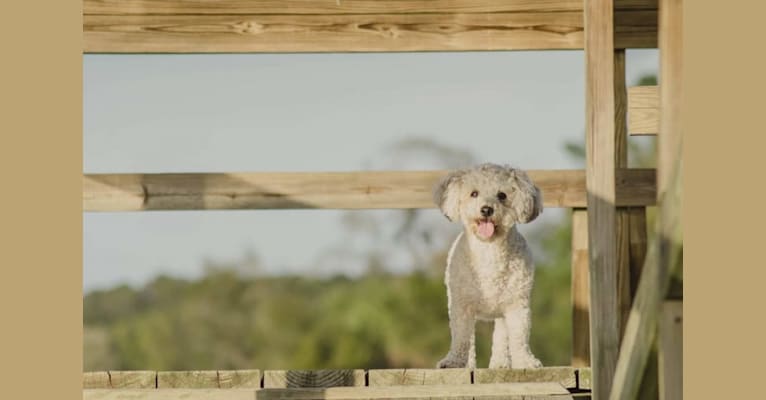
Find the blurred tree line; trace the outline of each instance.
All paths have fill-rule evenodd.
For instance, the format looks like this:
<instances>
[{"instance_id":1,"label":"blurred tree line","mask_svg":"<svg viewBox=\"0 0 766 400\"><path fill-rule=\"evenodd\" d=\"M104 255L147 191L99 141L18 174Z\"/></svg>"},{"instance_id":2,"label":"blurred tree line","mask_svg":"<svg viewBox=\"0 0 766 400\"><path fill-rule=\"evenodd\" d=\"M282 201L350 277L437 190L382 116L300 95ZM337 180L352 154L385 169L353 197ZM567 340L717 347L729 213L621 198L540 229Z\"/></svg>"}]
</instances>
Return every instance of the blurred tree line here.
<instances>
[{"instance_id":1,"label":"blurred tree line","mask_svg":"<svg viewBox=\"0 0 766 400\"><path fill-rule=\"evenodd\" d=\"M358 277L339 276L322 278L303 276L270 277L243 273L237 265L207 264L205 276L195 281L161 276L140 288L125 286L91 292L84 296L84 367L86 371L116 369L196 370L207 369L285 369L433 367L449 348L449 336L446 293L443 276L448 247L456 228L439 238L430 237L428 232L445 231L446 221L440 220L436 226L416 210L392 211L396 222L390 232L380 232L380 221L359 212L349 212L344 221L352 235L369 237L388 246L405 246L411 250L414 267L406 272L393 272L386 265L387 246L356 255L367 265L366 272ZM570 247L571 241L571 219L568 213L558 219L533 223L527 237L542 257L537 257L536 283L533 290L531 347L545 365L569 365L571 349ZM446 169L472 162L471 155L418 139L392 148L399 154L405 149L432 149L434 156L446 158ZM654 142L638 143L630 140L629 155L632 167L654 166ZM492 327L491 323L478 323L477 328L477 358L479 367L487 366ZM584 148L579 144L569 143L564 147L567 154L584 165ZM253 255L247 255L241 264L257 264ZM638 84L652 84L657 81L648 76Z\"/></svg>"}]
</instances>

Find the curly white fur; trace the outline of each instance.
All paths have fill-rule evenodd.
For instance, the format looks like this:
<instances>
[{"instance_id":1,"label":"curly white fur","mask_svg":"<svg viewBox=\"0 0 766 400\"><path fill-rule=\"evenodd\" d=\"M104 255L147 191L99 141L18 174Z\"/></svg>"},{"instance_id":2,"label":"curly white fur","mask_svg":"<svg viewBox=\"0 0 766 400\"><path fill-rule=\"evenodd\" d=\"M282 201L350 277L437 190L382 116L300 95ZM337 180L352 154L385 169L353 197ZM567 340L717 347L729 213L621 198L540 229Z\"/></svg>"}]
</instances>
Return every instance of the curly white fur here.
<instances>
[{"instance_id":1,"label":"curly white fur","mask_svg":"<svg viewBox=\"0 0 766 400\"><path fill-rule=\"evenodd\" d=\"M445 278L448 294L448 305L452 340L448 354L436 366L440 368L475 368L474 328L476 320L495 321L489 368L534 368L543 366L529 349L530 317L530 299L534 276L534 266L527 243L516 228L516 224L530 222L542 212L542 198L539 190L522 170L491 164L484 164L470 169L454 171L442 180L434 189L434 200L449 220L461 220L464 227L449 251Z\"/></svg>"}]
</instances>

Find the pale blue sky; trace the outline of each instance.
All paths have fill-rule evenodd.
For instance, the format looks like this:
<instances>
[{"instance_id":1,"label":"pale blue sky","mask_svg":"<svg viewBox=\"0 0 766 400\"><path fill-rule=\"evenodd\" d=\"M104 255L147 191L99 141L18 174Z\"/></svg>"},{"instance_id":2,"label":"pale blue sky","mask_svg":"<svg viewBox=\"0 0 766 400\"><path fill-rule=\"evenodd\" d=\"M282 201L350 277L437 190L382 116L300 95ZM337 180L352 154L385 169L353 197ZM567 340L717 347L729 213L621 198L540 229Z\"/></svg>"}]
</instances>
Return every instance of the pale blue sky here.
<instances>
[{"instance_id":1,"label":"pale blue sky","mask_svg":"<svg viewBox=\"0 0 766 400\"><path fill-rule=\"evenodd\" d=\"M583 140L584 121L584 60L582 51L551 51L543 52L482 52L460 53L191 55L84 55L84 173L121 172L338 171L369 169L432 169L445 167L436 160L408 158L393 160L387 148L398 140L413 137L431 138L445 144L470 151L480 161L508 163L527 169L580 168L563 151L564 140ZM320 267L323 273L359 271L359 267L353 259L318 263L326 247L345 243L339 210L292 210L288 211L238 211L107 213L84 213L84 287L86 291L122 283L141 284L160 273L186 277L200 276L204 259L235 261L252 248L269 273L315 272ZM632 84L644 74L657 72L657 50L636 50L627 52L628 81ZM454 229L442 218L434 229ZM370 214L386 220L384 212L370 210ZM356 243L360 251L372 243ZM436 220L438 211L425 213Z\"/></svg>"}]
</instances>

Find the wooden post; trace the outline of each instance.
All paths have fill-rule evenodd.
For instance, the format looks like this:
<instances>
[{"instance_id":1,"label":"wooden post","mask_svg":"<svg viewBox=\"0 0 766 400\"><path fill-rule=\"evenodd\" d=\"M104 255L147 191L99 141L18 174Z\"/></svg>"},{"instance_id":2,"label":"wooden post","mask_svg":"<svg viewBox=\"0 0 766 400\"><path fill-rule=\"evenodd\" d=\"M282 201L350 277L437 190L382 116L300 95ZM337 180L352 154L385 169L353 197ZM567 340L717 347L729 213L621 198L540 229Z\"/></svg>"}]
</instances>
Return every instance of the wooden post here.
<instances>
[{"instance_id":1,"label":"wooden post","mask_svg":"<svg viewBox=\"0 0 766 400\"><path fill-rule=\"evenodd\" d=\"M595 400L606 399L610 392L619 350L619 307L617 271L618 267L617 224L615 196L615 144L615 117L613 7L613 0L586 0L584 5L585 27L586 91L586 179L588 207L588 233L589 239L591 364L593 368L592 394Z\"/></svg>"},{"instance_id":2,"label":"wooden post","mask_svg":"<svg viewBox=\"0 0 766 400\"><path fill-rule=\"evenodd\" d=\"M660 120L658 136L658 197L670 190L672 170L682 155L681 146L683 130L681 116L682 76L682 61L683 47L682 40L683 0L660 0L659 8L660 88ZM682 303L678 301L671 302L665 301L658 326L658 353L659 389L660 399L679 399L683 397L682 384ZM660 203L659 212L659 231L660 243L665 243L660 249L658 262L662 277L671 274L676 266L671 250L670 239L674 233L674 228L682 233L682 227L674 227L669 224L674 213L679 213L681 209L675 209ZM683 266L679 265L678 270L682 275Z\"/></svg>"},{"instance_id":3,"label":"wooden post","mask_svg":"<svg viewBox=\"0 0 766 400\"><path fill-rule=\"evenodd\" d=\"M619 304L619 334L621 339L628 316L632 301L630 280L631 276L630 271L629 243L630 231L629 226L630 218L629 209L621 206L616 212L617 264L617 296ZM617 49L614 53L614 96L615 112L614 116L615 126L614 132L615 144L615 168L626 169L628 165L627 144L627 89L625 73L625 49Z\"/></svg>"},{"instance_id":4,"label":"wooden post","mask_svg":"<svg viewBox=\"0 0 766 400\"><path fill-rule=\"evenodd\" d=\"M590 331L589 327L590 299L588 261L588 217L586 209L577 208L572 210L572 253L571 257L572 267L571 289L572 301L572 355L571 364L575 367L586 367L590 365Z\"/></svg>"},{"instance_id":5,"label":"wooden post","mask_svg":"<svg viewBox=\"0 0 766 400\"><path fill-rule=\"evenodd\" d=\"M658 326L658 340L660 348L658 354L660 399L670 400L683 399L683 364L682 360L683 352L683 341L682 337L683 331L683 305L682 301L672 300L667 300L663 305Z\"/></svg>"}]
</instances>

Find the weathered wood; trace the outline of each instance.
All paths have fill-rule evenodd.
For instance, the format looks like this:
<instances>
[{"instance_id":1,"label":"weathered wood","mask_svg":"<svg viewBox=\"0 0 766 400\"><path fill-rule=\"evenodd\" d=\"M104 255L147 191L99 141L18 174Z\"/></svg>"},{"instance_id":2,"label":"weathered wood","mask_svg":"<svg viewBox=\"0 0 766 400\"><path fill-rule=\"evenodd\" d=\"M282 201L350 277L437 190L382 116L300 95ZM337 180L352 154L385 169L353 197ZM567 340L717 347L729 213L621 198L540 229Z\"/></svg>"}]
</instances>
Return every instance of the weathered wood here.
<instances>
[{"instance_id":1,"label":"weathered wood","mask_svg":"<svg viewBox=\"0 0 766 400\"><path fill-rule=\"evenodd\" d=\"M586 116L586 174L588 194L588 224L589 248L591 363L593 367L593 396L595 400L605 399L610 391L619 347L619 321L617 223L616 208L615 149L614 28L613 0L585 0Z\"/></svg>"},{"instance_id":2,"label":"weathered wood","mask_svg":"<svg viewBox=\"0 0 766 400\"><path fill-rule=\"evenodd\" d=\"M176 400L180 399L189 400L252 400L256 398L256 389L164 389L160 390L154 389L87 389L83 391L83 400Z\"/></svg>"},{"instance_id":3,"label":"weathered wood","mask_svg":"<svg viewBox=\"0 0 766 400\"><path fill-rule=\"evenodd\" d=\"M496 398L500 396L505 399L526 399L530 396L556 396L555 399L562 399L571 398L568 391L560 384L551 382L545 383L504 383L467 385L463 384L451 385L424 385L373 387L342 387L318 388L266 389L257 390L256 395L256 400L283 399L410 399L433 398L447 399L452 398L472 397L476 399L487 398Z\"/></svg>"},{"instance_id":4,"label":"weathered wood","mask_svg":"<svg viewBox=\"0 0 766 400\"><path fill-rule=\"evenodd\" d=\"M157 387L161 389L172 388L219 388L217 371L159 371L157 374Z\"/></svg>"},{"instance_id":5,"label":"weathered wood","mask_svg":"<svg viewBox=\"0 0 766 400\"><path fill-rule=\"evenodd\" d=\"M110 381L111 388L119 389L124 388L128 389L139 388L156 388L157 371L109 371Z\"/></svg>"},{"instance_id":6,"label":"weathered wood","mask_svg":"<svg viewBox=\"0 0 766 400\"><path fill-rule=\"evenodd\" d=\"M397 386L420 385L457 384L471 384L471 370L467 369L372 369L367 371L368 377L368 386Z\"/></svg>"},{"instance_id":7,"label":"weathered wood","mask_svg":"<svg viewBox=\"0 0 766 400\"><path fill-rule=\"evenodd\" d=\"M351 386L365 386L365 370L357 369L352 370L270 370L264 371L264 377L263 388L321 388Z\"/></svg>"},{"instance_id":8,"label":"weathered wood","mask_svg":"<svg viewBox=\"0 0 766 400\"><path fill-rule=\"evenodd\" d=\"M583 2L579 0L400 0L282 0L258 1L224 0L83 0L83 14L117 15L164 14L268 14L272 15L287 14L328 14L421 13L487 13L533 11L543 12L560 11L581 11ZM657 10L657 0L615 0L616 10Z\"/></svg>"},{"instance_id":9,"label":"weathered wood","mask_svg":"<svg viewBox=\"0 0 766 400\"><path fill-rule=\"evenodd\" d=\"M474 370L474 384L499 383L541 382L555 382L567 388L577 388L576 372L576 368L568 367L546 367L537 369L478 369Z\"/></svg>"},{"instance_id":10,"label":"weathered wood","mask_svg":"<svg viewBox=\"0 0 766 400\"><path fill-rule=\"evenodd\" d=\"M617 296L619 303L619 335L622 335L628 316L632 299L630 290L629 221L629 208L621 207L616 210L616 235L617 251L616 255L617 265ZM620 49L614 51L614 118L615 128L614 132L615 154L615 168L627 168L628 162L627 139L628 139L626 113L627 115L627 94L625 50Z\"/></svg>"},{"instance_id":11,"label":"weathered wood","mask_svg":"<svg viewBox=\"0 0 766 400\"><path fill-rule=\"evenodd\" d=\"M84 53L228 53L251 52L393 52L416 51L466 51L576 49L583 48L583 13L578 11L551 12L526 11L505 13L382 14L296 15L213 14L209 15L83 15ZM614 45L618 48L655 48L657 43L656 29L657 11L634 11L619 11L616 16L617 29Z\"/></svg>"},{"instance_id":12,"label":"weathered wood","mask_svg":"<svg viewBox=\"0 0 766 400\"><path fill-rule=\"evenodd\" d=\"M96 372L85 372L83 375L83 389L98 389L102 388L106 389L111 387L110 380L108 372L104 371L100 371Z\"/></svg>"},{"instance_id":13,"label":"weathered wood","mask_svg":"<svg viewBox=\"0 0 766 400\"><path fill-rule=\"evenodd\" d=\"M578 384L578 389L592 389L592 369L588 368L580 368L577 370Z\"/></svg>"},{"instance_id":14,"label":"weathered wood","mask_svg":"<svg viewBox=\"0 0 766 400\"><path fill-rule=\"evenodd\" d=\"M683 248L680 211L682 164L678 158L675 165L673 179L661 199L659 207L673 209L676 213L668 213L664 216L665 220L658 223L658 226L665 225L667 235L658 234L654 242L650 243L638 289L631 311L621 347L619 359L615 372L613 389L609 399L635 399L656 331L660 306L668 289L672 271L680 266ZM666 249L668 270L663 270L660 265L660 248Z\"/></svg>"},{"instance_id":15,"label":"weathered wood","mask_svg":"<svg viewBox=\"0 0 766 400\"><path fill-rule=\"evenodd\" d=\"M236 388L261 388L261 378L262 378L260 370L254 369L256 370L222 370L218 371L218 381L219 387L223 389Z\"/></svg>"},{"instance_id":16,"label":"weathered wood","mask_svg":"<svg viewBox=\"0 0 766 400\"><path fill-rule=\"evenodd\" d=\"M571 272L572 325L572 357L571 364L575 367L582 367L590 365L590 324L589 320L590 306L589 274L588 265L588 218L586 209L575 209L572 211Z\"/></svg>"},{"instance_id":17,"label":"weathered wood","mask_svg":"<svg viewBox=\"0 0 766 400\"><path fill-rule=\"evenodd\" d=\"M645 207L629 207L630 247L630 288L631 298L635 298L638 285L646 257L647 247L647 216Z\"/></svg>"},{"instance_id":18,"label":"weathered wood","mask_svg":"<svg viewBox=\"0 0 766 400\"><path fill-rule=\"evenodd\" d=\"M382 172L293 173L221 173L199 174L86 174L83 179L83 207L85 211L195 210L212 209L284 209L317 208L355 209L408 208L434 208L430 192L433 186L447 171L406 171ZM583 170L543 170L529 172L530 177L541 190L546 207L586 207L586 178ZM617 172L617 205L653 205L656 201L654 170L625 169Z\"/></svg>"},{"instance_id":19,"label":"weathered wood","mask_svg":"<svg viewBox=\"0 0 766 400\"><path fill-rule=\"evenodd\" d=\"M659 129L659 90L657 86L636 86L628 89L628 120L629 124L628 129L630 135L656 135Z\"/></svg>"},{"instance_id":20,"label":"weathered wood","mask_svg":"<svg viewBox=\"0 0 766 400\"><path fill-rule=\"evenodd\" d=\"M659 322L659 349L658 353L659 375L659 391L661 400L683 399L683 301L672 300L664 302L661 318Z\"/></svg>"},{"instance_id":21,"label":"weathered wood","mask_svg":"<svg viewBox=\"0 0 766 400\"><path fill-rule=\"evenodd\" d=\"M661 110L658 143L657 175L659 197L668 188L677 158L682 156L681 145L682 129L681 109L682 97L682 62L683 56L682 33L682 0L660 0L660 9L659 22L662 27L662 32L660 36L660 78L662 83L659 89ZM676 212L677 210L666 209L659 212ZM664 217L660 215L661 224Z\"/></svg>"}]
</instances>

